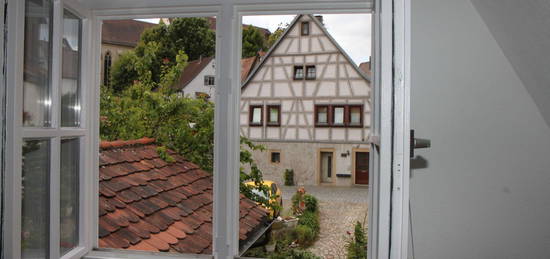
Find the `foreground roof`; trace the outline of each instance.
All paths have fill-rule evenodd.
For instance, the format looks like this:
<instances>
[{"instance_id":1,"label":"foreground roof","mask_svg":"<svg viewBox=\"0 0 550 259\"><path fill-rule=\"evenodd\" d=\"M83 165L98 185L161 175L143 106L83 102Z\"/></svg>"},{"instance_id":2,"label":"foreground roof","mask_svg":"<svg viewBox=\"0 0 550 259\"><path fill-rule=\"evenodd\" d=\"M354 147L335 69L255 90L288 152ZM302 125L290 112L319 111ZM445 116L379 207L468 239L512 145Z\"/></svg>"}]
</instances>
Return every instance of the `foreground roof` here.
<instances>
[{"instance_id":1,"label":"foreground roof","mask_svg":"<svg viewBox=\"0 0 550 259\"><path fill-rule=\"evenodd\" d=\"M167 151L176 161L172 163L166 162L159 157L154 139L144 138L137 140L127 141L101 142L99 178L99 247L106 248L202 254L209 254L212 250L212 175L170 150ZM267 225L267 211L241 194L240 205L240 226L239 237L241 241L248 240Z\"/></svg>"}]
</instances>

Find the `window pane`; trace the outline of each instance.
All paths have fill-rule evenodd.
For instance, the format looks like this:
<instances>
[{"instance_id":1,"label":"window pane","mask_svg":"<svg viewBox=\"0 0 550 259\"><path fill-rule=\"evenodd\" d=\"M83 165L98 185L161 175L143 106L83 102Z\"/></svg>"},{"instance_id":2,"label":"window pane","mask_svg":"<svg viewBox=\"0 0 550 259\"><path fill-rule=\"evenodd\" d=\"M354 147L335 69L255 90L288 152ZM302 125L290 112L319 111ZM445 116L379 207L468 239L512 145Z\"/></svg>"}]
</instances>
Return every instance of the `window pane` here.
<instances>
[{"instance_id":1,"label":"window pane","mask_svg":"<svg viewBox=\"0 0 550 259\"><path fill-rule=\"evenodd\" d=\"M360 124L361 122L361 108L359 107L351 107L350 110L350 123L353 124Z\"/></svg>"},{"instance_id":2,"label":"window pane","mask_svg":"<svg viewBox=\"0 0 550 259\"><path fill-rule=\"evenodd\" d=\"M63 35L63 41L62 72L62 84L61 88L62 92L61 103L61 126L66 127L76 127L80 126L80 58L81 30L81 20L71 13L66 10L64 12Z\"/></svg>"},{"instance_id":3,"label":"window pane","mask_svg":"<svg viewBox=\"0 0 550 259\"><path fill-rule=\"evenodd\" d=\"M79 138L73 139L65 139L61 141L61 160L60 183L60 250L62 256L78 245L78 235L79 187Z\"/></svg>"},{"instance_id":4,"label":"window pane","mask_svg":"<svg viewBox=\"0 0 550 259\"><path fill-rule=\"evenodd\" d=\"M261 123L261 108L254 108L253 111L253 121L251 122L256 123Z\"/></svg>"},{"instance_id":5,"label":"window pane","mask_svg":"<svg viewBox=\"0 0 550 259\"><path fill-rule=\"evenodd\" d=\"M319 107L318 110L318 116L317 114L318 121L316 122L321 123L327 123L328 121L328 115L327 110L329 110L325 107Z\"/></svg>"},{"instance_id":6,"label":"window pane","mask_svg":"<svg viewBox=\"0 0 550 259\"><path fill-rule=\"evenodd\" d=\"M23 93L24 97L23 108L23 120L24 126L37 127L50 127L51 96L50 82L51 56L51 31L52 4L50 0L26 0L25 28L24 61L24 78Z\"/></svg>"},{"instance_id":7,"label":"window pane","mask_svg":"<svg viewBox=\"0 0 550 259\"><path fill-rule=\"evenodd\" d=\"M279 109L277 108L270 108L270 117L269 122L274 123L278 123L279 113Z\"/></svg>"},{"instance_id":8,"label":"window pane","mask_svg":"<svg viewBox=\"0 0 550 259\"><path fill-rule=\"evenodd\" d=\"M49 241L49 190L50 156L50 140L29 140L24 142L23 146L22 161L22 197L21 240L22 258L47 258Z\"/></svg>"},{"instance_id":9,"label":"window pane","mask_svg":"<svg viewBox=\"0 0 550 259\"><path fill-rule=\"evenodd\" d=\"M344 122L344 108L342 107L337 107L335 108L334 109L334 124L343 124Z\"/></svg>"}]
</instances>

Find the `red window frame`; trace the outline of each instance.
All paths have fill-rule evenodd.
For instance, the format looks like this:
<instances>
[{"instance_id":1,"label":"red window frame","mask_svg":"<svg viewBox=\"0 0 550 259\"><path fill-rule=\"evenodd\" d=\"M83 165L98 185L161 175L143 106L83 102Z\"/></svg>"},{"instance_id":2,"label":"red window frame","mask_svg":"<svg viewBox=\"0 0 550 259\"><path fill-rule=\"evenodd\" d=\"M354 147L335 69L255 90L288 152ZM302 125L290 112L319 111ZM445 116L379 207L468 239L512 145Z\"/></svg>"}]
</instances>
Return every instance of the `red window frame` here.
<instances>
[{"instance_id":1,"label":"red window frame","mask_svg":"<svg viewBox=\"0 0 550 259\"><path fill-rule=\"evenodd\" d=\"M363 105L348 105L348 124L347 122L348 127L363 127L364 123L364 114ZM352 124L351 119L352 114L352 110L353 108L357 108L359 109L360 117L360 122L355 124Z\"/></svg>"},{"instance_id":2,"label":"red window frame","mask_svg":"<svg viewBox=\"0 0 550 259\"><path fill-rule=\"evenodd\" d=\"M331 122L331 106L329 105L315 105L314 114L315 119L315 123L316 127L330 127L332 123ZM325 123L320 123L318 119L319 109L321 108L326 108L327 110L327 122Z\"/></svg>"},{"instance_id":3,"label":"red window frame","mask_svg":"<svg viewBox=\"0 0 550 259\"><path fill-rule=\"evenodd\" d=\"M250 105L249 108L249 126L257 127L262 126L263 126L264 114L262 113L264 112L263 105ZM254 109L257 109L255 108L259 108L261 112L260 113L260 123L257 123L253 122Z\"/></svg>"}]
</instances>

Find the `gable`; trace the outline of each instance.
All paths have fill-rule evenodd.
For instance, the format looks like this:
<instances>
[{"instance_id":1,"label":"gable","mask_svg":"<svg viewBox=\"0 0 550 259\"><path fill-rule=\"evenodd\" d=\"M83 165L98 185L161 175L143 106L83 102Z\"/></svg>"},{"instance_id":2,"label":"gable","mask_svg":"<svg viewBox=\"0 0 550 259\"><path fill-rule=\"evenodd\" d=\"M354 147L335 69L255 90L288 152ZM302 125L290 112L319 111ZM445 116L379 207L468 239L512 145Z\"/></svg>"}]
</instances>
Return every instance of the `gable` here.
<instances>
[{"instance_id":1,"label":"gable","mask_svg":"<svg viewBox=\"0 0 550 259\"><path fill-rule=\"evenodd\" d=\"M275 68L280 72L270 73L265 69L265 64L276 64L280 65L301 64L314 64L326 62L334 62L337 58L340 62L340 70L344 71L345 75L349 77L358 77L370 82L370 78L363 72L359 70L357 66L317 19L311 15L298 15L289 26L278 41L275 43L260 63L250 74L249 78L243 83L242 87L243 95L248 84L254 81L265 80L283 80L289 78L292 72L287 68ZM301 24L309 21L310 31L309 35L301 35ZM322 66L317 70L323 70Z\"/></svg>"}]
</instances>

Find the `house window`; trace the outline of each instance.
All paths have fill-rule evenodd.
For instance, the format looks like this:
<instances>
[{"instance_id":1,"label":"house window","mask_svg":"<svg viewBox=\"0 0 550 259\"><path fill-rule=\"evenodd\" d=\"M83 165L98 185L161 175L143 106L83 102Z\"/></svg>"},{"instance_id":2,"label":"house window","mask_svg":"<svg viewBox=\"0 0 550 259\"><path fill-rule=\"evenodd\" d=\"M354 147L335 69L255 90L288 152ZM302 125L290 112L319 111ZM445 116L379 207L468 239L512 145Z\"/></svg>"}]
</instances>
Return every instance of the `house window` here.
<instances>
[{"instance_id":1,"label":"house window","mask_svg":"<svg viewBox=\"0 0 550 259\"><path fill-rule=\"evenodd\" d=\"M267 108L268 119L267 122L268 126L280 126L280 120L281 116L280 111L280 105L268 105Z\"/></svg>"},{"instance_id":2,"label":"house window","mask_svg":"<svg viewBox=\"0 0 550 259\"><path fill-rule=\"evenodd\" d=\"M345 110L346 112L345 106L333 106L333 117L332 119L333 125L338 126L344 126L345 124Z\"/></svg>"},{"instance_id":3,"label":"house window","mask_svg":"<svg viewBox=\"0 0 550 259\"><path fill-rule=\"evenodd\" d=\"M316 106L315 109L315 119L316 125L329 125L329 106Z\"/></svg>"},{"instance_id":4,"label":"house window","mask_svg":"<svg viewBox=\"0 0 550 259\"><path fill-rule=\"evenodd\" d=\"M215 77L210 75L206 75L205 77L204 75L204 85L207 86L214 86L215 84Z\"/></svg>"},{"instance_id":5,"label":"house window","mask_svg":"<svg viewBox=\"0 0 550 259\"><path fill-rule=\"evenodd\" d=\"M276 151L272 151L271 154L271 163L280 163L280 152Z\"/></svg>"},{"instance_id":6,"label":"house window","mask_svg":"<svg viewBox=\"0 0 550 259\"><path fill-rule=\"evenodd\" d=\"M104 57L104 74L103 83L105 86L109 86L110 84L110 76L112 61L112 57L110 52L107 52Z\"/></svg>"},{"instance_id":7,"label":"house window","mask_svg":"<svg viewBox=\"0 0 550 259\"><path fill-rule=\"evenodd\" d=\"M308 22L302 22L301 25L301 35L306 36L310 34L310 23Z\"/></svg>"},{"instance_id":8,"label":"house window","mask_svg":"<svg viewBox=\"0 0 550 259\"><path fill-rule=\"evenodd\" d=\"M316 79L316 67L314 66L307 66L306 69L306 79L308 80L312 80Z\"/></svg>"},{"instance_id":9,"label":"house window","mask_svg":"<svg viewBox=\"0 0 550 259\"><path fill-rule=\"evenodd\" d=\"M349 107L349 116L348 121L349 126L361 126L363 123L363 118L362 113L363 107L360 105L352 105L350 106Z\"/></svg>"},{"instance_id":10,"label":"house window","mask_svg":"<svg viewBox=\"0 0 550 259\"><path fill-rule=\"evenodd\" d=\"M294 80L300 80L304 79L304 70L303 66L295 66L294 69Z\"/></svg>"},{"instance_id":11,"label":"house window","mask_svg":"<svg viewBox=\"0 0 550 259\"><path fill-rule=\"evenodd\" d=\"M259 105L251 105L250 108L250 113L249 122L250 126L262 126L263 124L263 106Z\"/></svg>"}]
</instances>

